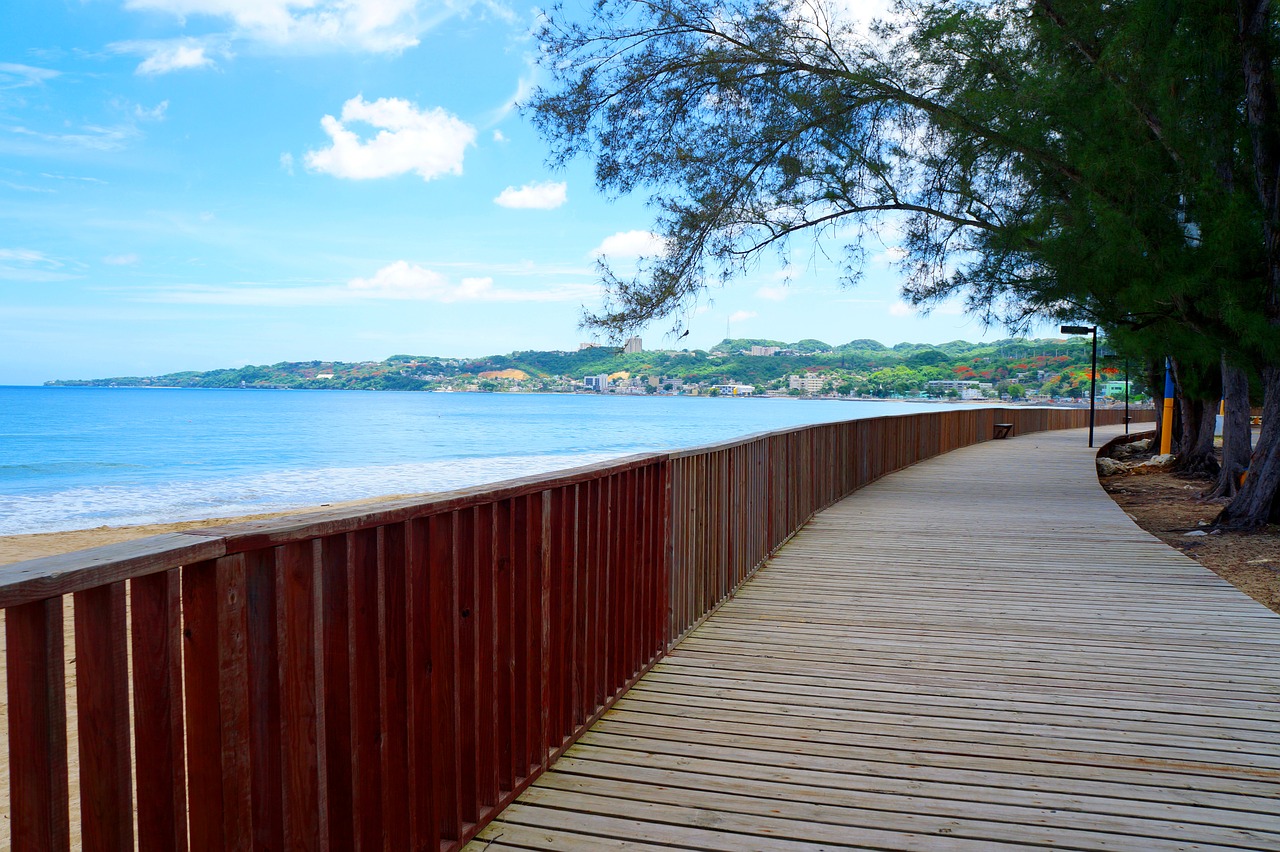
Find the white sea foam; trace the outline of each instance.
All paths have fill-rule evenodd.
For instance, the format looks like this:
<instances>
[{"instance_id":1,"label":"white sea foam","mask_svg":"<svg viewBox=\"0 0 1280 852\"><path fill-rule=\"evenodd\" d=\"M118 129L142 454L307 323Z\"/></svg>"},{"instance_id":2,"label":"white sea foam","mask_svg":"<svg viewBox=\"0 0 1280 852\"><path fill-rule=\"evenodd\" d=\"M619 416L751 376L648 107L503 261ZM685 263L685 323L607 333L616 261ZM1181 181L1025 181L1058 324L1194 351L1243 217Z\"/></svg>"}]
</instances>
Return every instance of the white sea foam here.
<instances>
[{"instance_id":1,"label":"white sea foam","mask_svg":"<svg viewBox=\"0 0 1280 852\"><path fill-rule=\"evenodd\" d=\"M280 511L392 494L438 492L584 465L616 457L616 453L585 453L456 459L381 466L314 468L256 474L234 478L219 478L140 485L113 485L74 487L38 495L0 494L0 535L64 531L97 527L164 523Z\"/></svg>"}]
</instances>

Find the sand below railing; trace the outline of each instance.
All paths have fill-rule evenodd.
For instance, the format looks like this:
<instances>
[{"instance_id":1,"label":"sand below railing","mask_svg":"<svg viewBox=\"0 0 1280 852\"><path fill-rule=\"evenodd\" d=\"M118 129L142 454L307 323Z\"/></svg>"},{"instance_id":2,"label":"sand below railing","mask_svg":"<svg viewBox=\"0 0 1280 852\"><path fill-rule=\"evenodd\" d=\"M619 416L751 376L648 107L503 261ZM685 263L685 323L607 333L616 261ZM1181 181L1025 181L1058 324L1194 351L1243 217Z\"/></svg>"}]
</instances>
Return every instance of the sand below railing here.
<instances>
[{"instance_id":1,"label":"sand below railing","mask_svg":"<svg viewBox=\"0 0 1280 852\"><path fill-rule=\"evenodd\" d=\"M60 532L0 536L0 566L29 559L60 554L162 534L239 522L284 517L312 512L346 508L359 508L383 502L418 497L429 497L430 493L415 494L398 494L360 500L330 503L278 512L145 525L112 527L106 526L89 529Z\"/></svg>"}]
</instances>

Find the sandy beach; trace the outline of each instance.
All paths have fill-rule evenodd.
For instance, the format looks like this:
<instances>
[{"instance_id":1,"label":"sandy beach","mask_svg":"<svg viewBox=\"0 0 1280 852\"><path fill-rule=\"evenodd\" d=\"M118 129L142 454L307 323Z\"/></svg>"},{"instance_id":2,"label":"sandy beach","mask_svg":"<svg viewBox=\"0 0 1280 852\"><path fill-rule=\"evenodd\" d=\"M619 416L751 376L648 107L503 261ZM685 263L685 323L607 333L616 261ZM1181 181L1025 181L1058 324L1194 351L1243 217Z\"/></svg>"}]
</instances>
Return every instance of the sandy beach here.
<instances>
[{"instance_id":1,"label":"sandy beach","mask_svg":"<svg viewBox=\"0 0 1280 852\"><path fill-rule=\"evenodd\" d=\"M354 501L328 503L280 512L229 517L221 517L179 522L117 527L106 526L81 530L6 536L0 536L0 566L35 558L68 553L89 548L162 534L238 522L283 517L336 508L357 508L388 501L430 496L429 492L418 494L399 494Z\"/></svg>"}]
</instances>

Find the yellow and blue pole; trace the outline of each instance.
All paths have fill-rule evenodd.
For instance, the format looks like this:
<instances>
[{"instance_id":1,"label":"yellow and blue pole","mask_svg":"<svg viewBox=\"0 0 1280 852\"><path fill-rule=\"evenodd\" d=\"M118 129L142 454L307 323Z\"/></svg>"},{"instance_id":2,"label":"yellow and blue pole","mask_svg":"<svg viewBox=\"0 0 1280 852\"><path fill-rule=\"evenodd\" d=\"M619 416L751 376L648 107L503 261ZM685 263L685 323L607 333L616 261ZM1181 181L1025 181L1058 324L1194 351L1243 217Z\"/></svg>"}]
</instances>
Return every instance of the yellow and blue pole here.
<instances>
[{"instance_id":1,"label":"yellow and blue pole","mask_svg":"<svg viewBox=\"0 0 1280 852\"><path fill-rule=\"evenodd\" d=\"M1169 359L1166 357L1166 371L1161 433L1160 454L1165 455L1171 453L1175 388Z\"/></svg>"}]
</instances>

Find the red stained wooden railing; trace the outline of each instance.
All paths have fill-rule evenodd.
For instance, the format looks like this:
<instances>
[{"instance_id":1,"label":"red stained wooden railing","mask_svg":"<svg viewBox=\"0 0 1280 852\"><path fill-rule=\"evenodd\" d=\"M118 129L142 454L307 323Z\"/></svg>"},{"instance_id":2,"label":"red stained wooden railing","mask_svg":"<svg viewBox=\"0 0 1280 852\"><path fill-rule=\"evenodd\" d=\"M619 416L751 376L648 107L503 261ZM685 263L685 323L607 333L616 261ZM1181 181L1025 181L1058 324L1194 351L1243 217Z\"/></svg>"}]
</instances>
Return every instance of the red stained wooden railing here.
<instances>
[{"instance_id":1,"label":"red stained wooden railing","mask_svg":"<svg viewBox=\"0 0 1280 852\"><path fill-rule=\"evenodd\" d=\"M1087 425L1088 411L1015 408L931 412L797 428L675 453L648 455L424 499L173 534L0 568L0 594L7 644L9 795L13 849L68 850L76 826L85 849L202 850L241 849L455 849L465 842L541 773L667 650L729 595L815 512L885 474L949 450L991 439L996 421L1013 423L1015 434ZM69 756L64 597L73 597L76 756ZM69 776L78 778L78 821L72 816ZM1120 412L1100 411L1099 423L1119 423Z\"/></svg>"}]
</instances>

